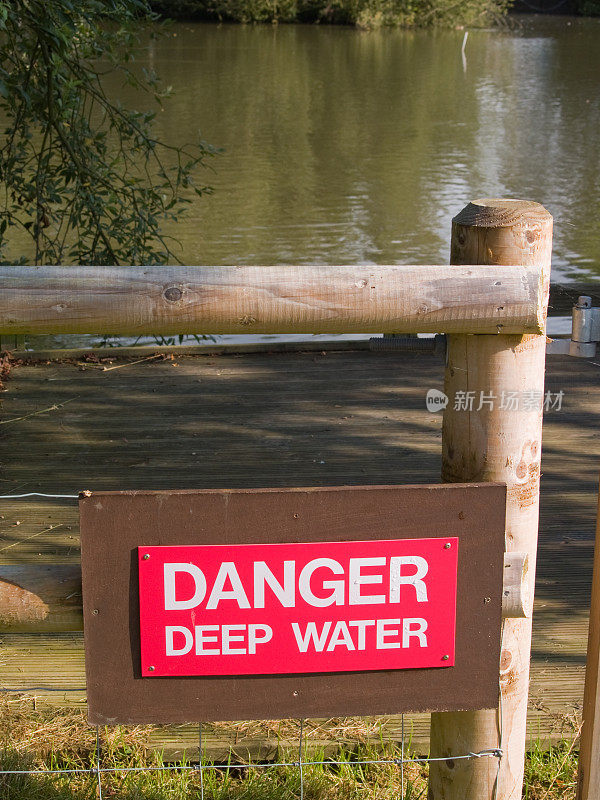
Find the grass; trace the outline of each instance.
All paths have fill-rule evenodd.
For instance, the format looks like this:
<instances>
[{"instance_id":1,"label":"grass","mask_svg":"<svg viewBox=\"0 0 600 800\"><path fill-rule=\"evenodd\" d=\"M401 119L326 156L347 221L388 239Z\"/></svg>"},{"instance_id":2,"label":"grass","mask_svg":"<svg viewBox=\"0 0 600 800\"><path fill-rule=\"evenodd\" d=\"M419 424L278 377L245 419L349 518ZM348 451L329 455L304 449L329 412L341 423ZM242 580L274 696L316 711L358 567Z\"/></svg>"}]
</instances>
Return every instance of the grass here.
<instances>
[{"instance_id":1,"label":"grass","mask_svg":"<svg viewBox=\"0 0 600 800\"><path fill-rule=\"evenodd\" d=\"M525 778L523 796L526 800L573 800L576 795L577 769L577 752L575 748L578 740L564 740L550 748L544 748L538 741L527 754L525 765Z\"/></svg>"},{"instance_id":2,"label":"grass","mask_svg":"<svg viewBox=\"0 0 600 800\"><path fill-rule=\"evenodd\" d=\"M96 731L88 726L82 710L35 708L30 696L0 694L0 769L85 769L96 766ZM340 763L303 766L304 800L425 800L427 793L427 765L419 763L405 764L403 787L400 768L396 764L362 765L356 761L384 757L399 758L399 749L382 741L376 745L363 740L374 731L372 722L352 720L338 725L347 741L347 733L352 730L362 742L350 752L342 749L336 758ZM298 766L259 768L222 768L206 770L202 773L205 800L297 800L300 796L300 777ZM102 797L117 800L194 800L201 797L201 775L185 760L167 771L102 774ZM526 759L524 799L530 800L571 800L575 797L577 760L574 740L566 739L548 749L538 743L528 754ZM0 775L0 797L4 800L90 800L98 797L97 775ZM149 726L104 728L101 733L101 767L107 768L163 767L160 754L148 747ZM285 725L264 723L267 731L280 730L288 738L290 733ZM312 750L305 757L318 761L319 754ZM251 723L253 732L258 732L262 723ZM296 754L286 756L295 760Z\"/></svg>"}]
</instances>

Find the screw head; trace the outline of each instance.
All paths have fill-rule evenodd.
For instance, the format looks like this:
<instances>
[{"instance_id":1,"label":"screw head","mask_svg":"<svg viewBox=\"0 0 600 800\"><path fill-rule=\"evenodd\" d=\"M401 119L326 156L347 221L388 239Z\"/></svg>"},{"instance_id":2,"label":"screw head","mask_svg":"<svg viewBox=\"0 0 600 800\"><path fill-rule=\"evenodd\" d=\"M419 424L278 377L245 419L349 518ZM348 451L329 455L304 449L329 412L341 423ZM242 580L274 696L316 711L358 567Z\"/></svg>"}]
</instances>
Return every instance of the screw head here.
<instances>
[{"instance_id":1,"label":"screw head","mask_svg":"<svg viewBox=\"0 0 600 800\"><path fill-rule=\"evenodd\" d=\"M449 660L449 656L450 655L446 654L442 656L442 660L445 661Z\"/></svg>"},{"instance_id":2,"label":"screw head","mask_svg":"<svg viewBox=\"0 0 600 800\"><path fill-rule=\"evenodd\" d=\"M148 554L144 554L143 556L143 560L148 560L150 557L150 555Z\"/></svg>"},{"instance_id":3,"label":"screw head","mask_svg":"<svg viewBox=\"0 0 600 800\"><path fill-rule=\"evenodd\" d=\"M155 671L155 666L152 666L152 665L148 667L148 670L151 671Z\"/></svg>"},{"instance_id":4,"label":"screw head","mask_svg":"<svg viewBox=\"0 0 600 800\"><path fill-rule=\"evenodd\" d=\"M99 614L99 610L97 609L93 609L93 615L97 615Z\"/></svg>"},{"instance_id":5,"label":"screw head","mask_svg":"<svg viewBox=\"0 0 600 800\"><path fill-rule=\"evenodd\" d=\"M450 549L451 547L451 543L448 542L444 544L444 549Z\"/></svg>"}]
</instances>

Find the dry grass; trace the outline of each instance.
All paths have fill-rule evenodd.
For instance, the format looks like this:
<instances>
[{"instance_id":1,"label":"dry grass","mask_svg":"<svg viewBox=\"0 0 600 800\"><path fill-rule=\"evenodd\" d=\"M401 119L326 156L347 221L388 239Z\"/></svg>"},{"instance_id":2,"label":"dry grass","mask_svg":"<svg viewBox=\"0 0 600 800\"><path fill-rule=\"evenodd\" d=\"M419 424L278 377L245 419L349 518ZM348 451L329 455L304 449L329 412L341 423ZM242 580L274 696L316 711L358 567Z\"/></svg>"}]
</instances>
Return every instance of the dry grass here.
<instances>
[{"instance_id":1,"label":"dry grass","mask_svg":"<svg viewBox=\"0 0 600 800\"><path fill-rule=\"evenodd\" d=\"M305 727L307 741L335 737L342 745L339 765L304 766L304 800L417 800L426 798L427 766L417 763L405 764L403 788L399 767L393 764L359 765L357 760L379 757L399 757L397 747L382 742L375 748L372 742L379 729L380 721L357 719L309 721ZM36 708L31 696L2 694L0 698L0 769L86 769L96 765L96 731L88 726L83 710ZM209 800L297 800L300 793L299 769L293 766L262 769L213 769L204 771L204 797ZM103 797L121 800L190 800L200 797L200 774L183 762L166 771L102 774ZM576 762L573 741L565 741L549 749L538 745L527 755L524 797L528 800L571 800L575 797ZM87 800L98 796L97 775L80 774L65 776L0 775L0 797L4 800ZM101 765L106 768L159 767L163 765L160 755L149 747L150 726L106 728L102 730ZM241 736L265 736L290 740L298 735L297 721L240 722L234 726ZM352 751L344 750L343 745L351 740L354 744ZM218 727L230 732L234 724L225 723ZM310 758L319 758L318 753L311 749Z\"/></svg>"}]
</instances>

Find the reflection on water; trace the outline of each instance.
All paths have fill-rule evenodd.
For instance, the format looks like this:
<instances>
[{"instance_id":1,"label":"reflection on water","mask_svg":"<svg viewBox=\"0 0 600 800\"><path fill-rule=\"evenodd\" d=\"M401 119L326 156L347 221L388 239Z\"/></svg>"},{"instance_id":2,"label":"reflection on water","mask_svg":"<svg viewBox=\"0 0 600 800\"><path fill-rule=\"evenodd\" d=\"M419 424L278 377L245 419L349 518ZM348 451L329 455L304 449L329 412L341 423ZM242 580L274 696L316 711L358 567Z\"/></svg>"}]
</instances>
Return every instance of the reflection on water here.
<instances>
[{"instance_id":1,"label":"reflection on water","mask_svg":"<svg viewBox=\"0 0 600 800\"><path fill-rule=\"evenodd\" d=\"M465 49L466 71L460 55L464 32L398 31L360 32L349 28L177 25L169 38L153 44L148 57L152 64L178 91L158 121L163 137L192 138L199 130L205 139L224 148L208 179L217 189L213 197L196 201L188 222L177 227L186 263L218 264L446 262L451 218L468 200L481 196L529 197L544 203L555 216L555 278L600 271L600 132L600 19L520 17L514 30L471 31Z\"/></svg>"}]
</instances>

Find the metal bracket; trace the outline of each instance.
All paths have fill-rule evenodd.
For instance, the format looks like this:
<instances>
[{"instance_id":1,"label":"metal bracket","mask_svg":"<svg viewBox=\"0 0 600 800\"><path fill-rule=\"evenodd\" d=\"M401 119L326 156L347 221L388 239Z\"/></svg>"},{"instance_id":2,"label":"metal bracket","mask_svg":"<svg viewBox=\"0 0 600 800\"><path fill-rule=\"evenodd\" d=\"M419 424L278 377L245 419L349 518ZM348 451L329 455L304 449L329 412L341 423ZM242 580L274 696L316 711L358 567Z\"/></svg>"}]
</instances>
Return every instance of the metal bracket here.
<instances>
[{"instance_id":1,"label":"metal bracket","mask_svg":"<svg viewBox=\"0 0 600 800\"><path fill-rule=\"evenodd\" d=\"M600 307L592 307L592 299L588 296L579 296L577 304L573 307L572 316L572 339L555 339L548 341L546 350L547 354L561 354L584 358L595 358L597 344L600 340Z\"/></svg>"}]
</instances>

